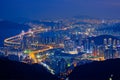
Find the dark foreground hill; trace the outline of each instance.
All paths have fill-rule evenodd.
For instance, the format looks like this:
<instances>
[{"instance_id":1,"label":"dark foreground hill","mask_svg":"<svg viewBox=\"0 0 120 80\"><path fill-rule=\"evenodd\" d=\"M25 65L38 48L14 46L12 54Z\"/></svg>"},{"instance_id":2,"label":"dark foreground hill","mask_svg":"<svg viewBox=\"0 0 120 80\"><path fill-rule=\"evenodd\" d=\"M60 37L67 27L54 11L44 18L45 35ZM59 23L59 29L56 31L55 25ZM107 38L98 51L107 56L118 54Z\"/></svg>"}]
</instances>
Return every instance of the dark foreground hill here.
<instances>
[{"instance_id":1,"label":"dark foreground hill","mask_svg":"<svg viewBox=\"0 0 120 80\"><path fill-rule=\"evenodd\" d=\"M70 77L69 75L70 80L120 80L120 59L115 59L113 60L108 60L101 62L94 62L90 63L80 66L76 67L70 75ZM111 74L113 79L109 79L111 76Z\"/></svg>"},{"instance_id":2,"label":"dark foreground hill","mask_svg":"<svg viewBox=\"0 0 120 80\"><path fill-rule=\"evenodd\" d=\"M20 62L10 61L6 59L0 59L0 80L57 80L57 77L48 72L43 66L36 64L32 65L26 64Z\"/></svg>"}]
</instances>

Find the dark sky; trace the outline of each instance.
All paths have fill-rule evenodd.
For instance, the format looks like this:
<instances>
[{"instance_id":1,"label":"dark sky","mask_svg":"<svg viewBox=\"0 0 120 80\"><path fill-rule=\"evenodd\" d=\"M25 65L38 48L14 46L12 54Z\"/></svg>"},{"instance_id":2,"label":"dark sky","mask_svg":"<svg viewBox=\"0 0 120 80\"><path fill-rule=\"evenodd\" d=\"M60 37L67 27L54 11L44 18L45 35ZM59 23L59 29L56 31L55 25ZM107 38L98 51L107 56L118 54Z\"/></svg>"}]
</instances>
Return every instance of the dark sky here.
<instances>
[{"instance_id":1,"label":"dark sky","mask_svg":"<svg viewBox=\"0 0 120 80\"><path fill-rule=\"evenodd\" d=\"M34 19L46 18L65 17L70 17L78 15L85 15L98 17L103 18L107 17L118 18L120 17L120 0L0 0L0 18L5 19L13 19L18 17L22 17Z\"/></svg>"}]
</instances>

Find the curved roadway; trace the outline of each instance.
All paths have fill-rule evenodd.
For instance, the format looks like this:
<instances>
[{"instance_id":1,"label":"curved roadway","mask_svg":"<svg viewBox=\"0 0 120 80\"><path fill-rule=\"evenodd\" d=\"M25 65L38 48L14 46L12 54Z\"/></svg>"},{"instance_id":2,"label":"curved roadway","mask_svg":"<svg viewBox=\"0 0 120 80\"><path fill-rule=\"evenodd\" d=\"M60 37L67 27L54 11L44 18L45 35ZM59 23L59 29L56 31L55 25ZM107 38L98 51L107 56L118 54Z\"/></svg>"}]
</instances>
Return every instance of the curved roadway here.
<instances>
[{"instance_id":1,"label":"curved roadway","mask_svg":"<svg viewBox=\"0 0 120 80\"><path fill-rule=\"evenodd\" d=\"M7 46L11 46L15 45L20 46L21 43L17 40L20 40L20 36L28 35L32 32L33 33L37 33L45 31L45 29L39 29L41 30L36 30L25 32L21 34L8 38L4 40L4 42ZM33 61L33 63L37 63L37 60L35 54L46 51L52 49L53 49L53 47L49 45L46 45L38 44L38 46L42 46L46 47L46 48L38 50L33 51L29 53L29 55Z\"/></svg>"}]
</instances>

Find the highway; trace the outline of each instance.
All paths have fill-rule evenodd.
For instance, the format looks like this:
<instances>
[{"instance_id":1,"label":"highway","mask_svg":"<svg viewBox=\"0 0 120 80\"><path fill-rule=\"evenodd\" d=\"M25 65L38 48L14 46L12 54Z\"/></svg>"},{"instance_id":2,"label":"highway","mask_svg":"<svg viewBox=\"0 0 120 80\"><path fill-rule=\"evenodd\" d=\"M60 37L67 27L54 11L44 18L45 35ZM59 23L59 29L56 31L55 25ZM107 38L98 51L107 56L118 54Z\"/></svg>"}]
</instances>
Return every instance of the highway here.
<instances>
[{"instance_id":1,"label":"highway","mask_svg":"<svg viewBox=\"0 0 120 80\"><path fill-rule=\"evenodd\" d=\"M20 39L23 39L21 37L25 35L27 35L35 33L37 34L38 33L46 31L46 29L35 29L37 30L33 29L35 30L30 30L27 32L22 31L22 33L18 35L8 38L4 40L4 44L7 46L11 46L11 47L15 45L18 46L20 46L21 42L20 44ZM37 63L38 62L36 56L35 55L41 52L43 52L54 48L50 45L37 44L37 46L41 46L46 47L44 49L36 50L33 51L29 53L29 57L33 60L33 63ZM36 45L35 43L34 45Z\"/></svg>"},{"instance_id":2,"label":"highway","mask_svg":"<svg viewBox=\"0 0 120 80\"><path fill-rule=\"evenodd\" d=\"M52 46L44 45L46 47L45 49L40 50L36 50L29 53L29 55L32 59L34 62L35 63L37 63L38 62L36 58L35 54L46 51L54 48ZM39 45L39 46L43 46L43 45Z\"/></svg>"},{"instance_id":3,"label":"highway","mask_svg":"<svg viewBox=\"0 0 120 80\"><path fill-rule=\"evenodd\" d=\"M11 44L21 44L18 42L17 41L20 40L23 35L27 35L35 33L37 33L42 32L47 30L45 29L39 29L41 30L35 29L37 30L30 30L27 32L22 31L22 33L18 35L5 39L4 42L4 43L8 44L6 43ZM18 40L16 40L16 39L17 39Z\"/></svg>"},{"instance_id":4,"label":"highway","mask_svg":"<svg viewBox=\"0 0 120 80\"><path fill-rule=\"evenodd\" d=\"M39 28L37 29L32 29L34 30L30 29L28 29L30 30L26 32L22 31L21 34L8 38L4 40L4 44L5 46L9 46L10 48L10 46L15 48L19 48L21 44L21 42L19 41L21 41L23 36L26 35L33 34L37 34L42 32L46 32L48 30L43 28ZM39 61L37 60L35 55L42 52L52 49L54 49L52 48L56 46L52 45L49 45L37 44L37 46L46 47L44 49L36 50L33 51L29 53L30 58L33 60L33 63L37 63ZM64 29L59 29L62 30L66 30L70 28L62 28ZM36 46L36 44L33 45ZM60 46L59 45L59 47L60 47Z\"/></svg>"}]
</instances>

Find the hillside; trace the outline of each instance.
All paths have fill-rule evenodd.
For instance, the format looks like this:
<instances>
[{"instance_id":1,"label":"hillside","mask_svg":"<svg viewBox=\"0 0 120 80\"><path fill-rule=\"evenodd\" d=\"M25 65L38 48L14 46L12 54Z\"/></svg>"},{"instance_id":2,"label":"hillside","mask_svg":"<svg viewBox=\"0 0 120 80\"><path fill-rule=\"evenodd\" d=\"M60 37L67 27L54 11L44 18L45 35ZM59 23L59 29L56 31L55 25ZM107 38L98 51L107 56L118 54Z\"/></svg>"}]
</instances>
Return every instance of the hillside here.
<instances>
[{"instance_id":1,"label":"hillside","mask_svg":"<svg viewBox=\"0 0 120 80\"><path fill-rule=\"evenodd\" d=\"M0 59L0 80L57 80L57 77L52 75L52 74L47 71L47 68L46 70L43 66L36 64L32 65L28 64L26 64L19 62L11 61L3 58L4 59Z\"/></svg>"},{"instance_id":2,"label":"hillside","mask_svg":"<svg viewBox=\"0 0 120 80\"><path fill-rule=\"evenodd\" d=\"M70 75L70 77L69 75L70 80L109 80L110 76L113 75L113 79L111 80L120 80L120 59L114 59L112 60L113 59L99 62L94 62L90 63L80 66L76 67Z\"/></svg>"}]
</instances>

